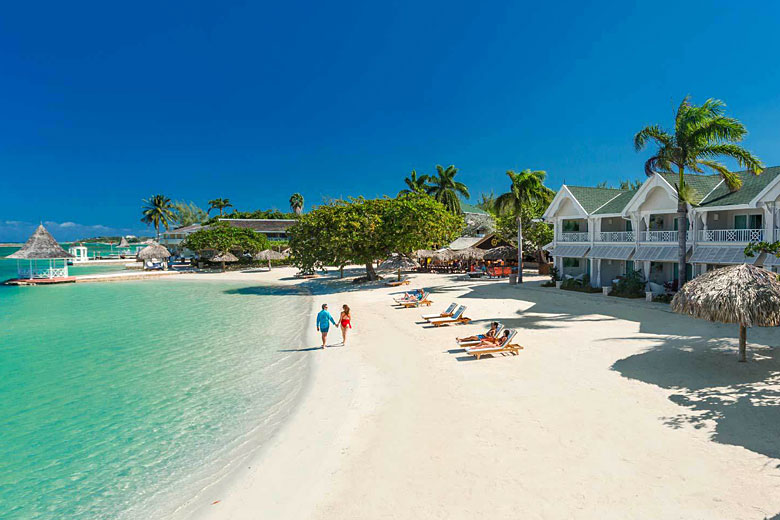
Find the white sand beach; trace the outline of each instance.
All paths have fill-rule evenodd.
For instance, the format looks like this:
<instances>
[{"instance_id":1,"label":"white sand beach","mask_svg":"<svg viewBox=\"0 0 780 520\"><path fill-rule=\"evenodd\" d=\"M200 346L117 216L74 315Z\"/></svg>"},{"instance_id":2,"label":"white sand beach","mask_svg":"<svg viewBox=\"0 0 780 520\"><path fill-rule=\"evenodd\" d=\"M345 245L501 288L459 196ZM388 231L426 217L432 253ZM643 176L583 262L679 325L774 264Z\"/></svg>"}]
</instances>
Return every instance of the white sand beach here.
<instances>
[{"instance_id":1,"label":"white sand beach","mask_svg":"<svg viewBox=\"0 0 780 520\"><path fill-rule=\"evenodd\" d=\"M356 519L463 518L530 519L615 518L754 519L775 518L780 512L780 340L778 329L751 329L749 335L750 363L736 363L736 328L675 315L664 305L541 288L538 276L519 288L505 282L471 281L452 275L414 275L411 287L429 287L434 303L430 310L401 310L390 305L400 289L359 287L329 278L320 280L311 315L325 301L336 318L342 302L352 306L354 327L348 345L319 350L312 323L308 345L300 345L301 354L315 359L312 380L295 414L273 441L228 479L211 487L180 513L181 518L226 519ZM493 319L518 330L517 342L525 348L517 356L472 358L455 349L455 337L478 333ZM473 324L436 328L422 324L419 315L444 309L453 300L467 305ZM291 283L292 269L276 269L269 273L231 273L208 275L214 278ZM340 333L331 331L331 344L340 342Z\"/></svg>"}]
</instances>

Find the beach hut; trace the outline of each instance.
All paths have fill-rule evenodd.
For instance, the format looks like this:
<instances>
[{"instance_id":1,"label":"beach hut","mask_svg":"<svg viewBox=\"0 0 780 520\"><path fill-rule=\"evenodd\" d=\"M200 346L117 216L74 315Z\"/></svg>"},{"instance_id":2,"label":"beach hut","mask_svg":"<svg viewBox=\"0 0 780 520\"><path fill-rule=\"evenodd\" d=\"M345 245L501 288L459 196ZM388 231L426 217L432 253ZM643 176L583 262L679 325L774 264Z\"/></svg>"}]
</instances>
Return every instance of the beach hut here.
<instances>
[{"instance_id":1,"label":"beach hut","mask_svg":"<svg viewBox=\"0 0 780 520\"><path fill-rule=\"evenodd\" d=\"M483 260L486 252L485 250L474 247L471 247L464 249L453 252L456 259L467 261L476 261Z\"/></svg>"},{"instance_id":2,"label":"beach hut","mask_svg":"<svg viewBox=\"0 0 780 520\"><path fill-rule=\"evenodd\" d=\"M287 255L273 250L272 249L268 249L259 252L253 256L253 259L257 261L267 261L269 270L271 269L271 260L283 260L287 258Z\"/></svg>"},{"instance_id":3,"label":"beach hut","mask_svg":"<svg viewBox=\"0 0 780 520\"><path fill-rule=\"evenodd\" d=\"M164 260L168 259L171 255L167 248L161 245L153 243L140 250L137 254L137 259L144 262L144 266L151 269L157 263L164 264ZM165 268L165 264L160 266Z\"/></svg>"},{"instance_id":4,"label":"beach hut","mask_svg":"<svg viewBox=\"0 0 780 520\"><path fill-rule=\"evenodd\" d=\"M500 260L507 261L513 260L517 258L518 250L511 246L500 246L489 250L483 255L484 260L492 261L496 261Z\"/></svg>"},{"instance_id":5,"label":"beach hut","mask_svg":"<svg viewBox=\"0 0 780 520\"><path fill-rule=\"evenodd\" d=\"M739 361L746 362L746 328L755 326L771 327L780 325L780 282L777 274L752 265L742 264L716 269L708 272L685 284L673 299L671 305L674 312L712 321L739 324Z\"/></svg>"},{"instance_id":6,"label":"beach hut","mask_svg":"<svg viewBox=\"0 0 780 520\"><path fill-rule=\"evenodd\" d=\"M54 281L68 278L68 259L72 259L73 255L64 250L42 224L35 231L20 249L6 258L17 260L17 275L20 280L47 280Z\"/></svg>"},{"instance_id":7,"label":"beach hut","mask_svg":"<svg viewBox=\"0 0 780 520\"><path fill-rule=\"evenodd\" d=\"M233 253L229 252L219 252L207 259L211 262L220 262L222 271L225 271L225 263L232 263L240 261Z\"/></svg>"}]
</instances>

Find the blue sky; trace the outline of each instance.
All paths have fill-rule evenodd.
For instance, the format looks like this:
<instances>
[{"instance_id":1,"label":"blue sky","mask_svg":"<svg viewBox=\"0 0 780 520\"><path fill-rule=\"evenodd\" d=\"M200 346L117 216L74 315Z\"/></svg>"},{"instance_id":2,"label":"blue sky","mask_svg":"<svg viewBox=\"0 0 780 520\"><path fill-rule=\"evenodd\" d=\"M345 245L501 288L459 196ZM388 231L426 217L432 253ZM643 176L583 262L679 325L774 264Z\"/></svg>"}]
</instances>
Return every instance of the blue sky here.
<instances>
[{"instance_id":1,"label":"blue sky","mask_svg":"<svg viewBox=\"0 0 780 520\"><path fill-rule=\"evenodd\" d=\"M686 93L700 102L710 96L726 100L729 114L741 119L751 131L745 144L769 165L779 165L780 71L777 66L780 6L772 3L696 2L554 2L211 2L182 2L17 3L6 5L0 23L0 167L4 197L0 218L0 241L24 239L31 225L45 220L61 241L89 234L144 232L139 216L141 200L158 192L205 206L208 198L229 197L238 209L286 208L290 193L301 191L309 207L328 197L395 194L412 168L427 174L438 164L455 164L475 199L481 192L505 190L507 169L546 169L550 187L641 177L645 155L633 152L631 136L646 123L669 124L674 107Z\"/></svg>"}]
</instances>

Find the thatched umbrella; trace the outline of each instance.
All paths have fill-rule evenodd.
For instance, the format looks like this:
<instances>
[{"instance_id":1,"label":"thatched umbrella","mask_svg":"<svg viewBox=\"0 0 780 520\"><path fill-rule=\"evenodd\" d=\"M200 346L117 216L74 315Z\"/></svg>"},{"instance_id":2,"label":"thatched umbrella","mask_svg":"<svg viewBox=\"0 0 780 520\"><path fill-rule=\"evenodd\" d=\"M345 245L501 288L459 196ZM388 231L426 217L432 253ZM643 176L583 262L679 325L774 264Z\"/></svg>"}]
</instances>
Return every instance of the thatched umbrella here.
<instances>
[{"instance_id":1,"label":"thatched umbrella","mask_svg":"<svg viewBox=\"0 0 780 520\"><path fill-rule=\"evenodd\" d=\"M512 260L517 258L518 252L517 248L509 246L498 246L500 247L493 248L489 250L485 253L483 258L490 261L503 260Z\"/></svg>"},{"instance_id":2,"label":"thatched umbrella","mask_svg":"<svg viewBox=\"0 0 780 520\"><path fill-rule=\"evenodd\" d=\"M268 262L268 267L270 271L271 268L271 260L282 260L288 257L282 253L269 249L258 252L258 253L253 256L253 260L262 261L264 260Z\"/></svg>"},{"instance_id":3,"label":"thatched umbrella","mask_svg":"<svg viewBox=\"0 0 780 520\"><path fill-rule=\"evenodd\" d=\"M454 258L454 252L449 249L441 249L433 253L432 258L435 261L444 263L452 261Z\"/></svg>"},{"instance_id":4,"label":"thatched umbrella","mask_svg":"<svg viewBox=\"0 0 780 520\"><path fill-rule=\"evenodd\" d=\"M139 251L136 256L138 260L147 261L145 260L160 259L165 259L170 258L171 254L166 247L156 243L152 243Z\"/></svg>"},{"instance_id":5,"label":"thatched umbrella","mask_svg":"<svg viewBox=\"0 0 780 520\"><path fill-rule=\"evenodd\" d=\"M211 262L220 262L222 271L226 270L225 269L225 263L231 263L240 261L233 253L229 252L218 252L207 259Z\"/></svg>"},{"instance_id":6,"label":"thatched umbrella","mask_svg":"<svg viewBox=\"0 0 780 520\"><path fill-rule=\"evenodd\" d=\"M49 232L45 229L43 225L39 225L35 231L21 248L5 258L14 259L36 260L39 259L66 259L73 258L73 255L65 251L57 242Z\"/></svg>"},{"instance_id":7,"label":"thatched umbrella","mask_svg":"<svg viewBox=\"0 0 780 520\"><path fill-rule=\"evenodd\" d=\"M396 270L399 282L401 279L401 271L417 268L419 264L413 260L403 255L397 254L393 254L379 266L379 270Z\"/></svg>"},{"instance_id":8,"label":"thatched umbrella","mask_svg":"<svg viewBox=\"0 0 780 520\"><path fill-rule=\"evenodd\" d=\"M708 272L685 284L672 301L672 308L675 312L722 323L736 323L740 325L739 361L746 361L746 328L754 326L771 327L780 325L780 282L777 274L752 265L744 264L716 269Z\"/></svg>"}]
</instances>

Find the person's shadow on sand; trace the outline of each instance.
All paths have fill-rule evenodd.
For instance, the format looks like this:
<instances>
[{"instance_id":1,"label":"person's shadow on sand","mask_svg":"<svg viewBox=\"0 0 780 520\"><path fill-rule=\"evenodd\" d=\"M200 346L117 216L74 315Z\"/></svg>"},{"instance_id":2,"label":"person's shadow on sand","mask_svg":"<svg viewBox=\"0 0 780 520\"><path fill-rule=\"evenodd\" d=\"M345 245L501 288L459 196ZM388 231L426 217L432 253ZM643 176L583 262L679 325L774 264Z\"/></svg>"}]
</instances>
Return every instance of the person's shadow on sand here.
<instances>
[{"instance_id":1,"label":"person's shadow on sand","mask_svg":"<svg viewBox=\"0 0 780 520\"><path fill-rule=\"evenodd\" d=\"M316 346L312 347L305 347L294 349L296 348L290 349L279 349L278 352L305 352L323 350L321 346ZM327 344L325 350L332 348L339 348L345 346L339 342L335 344Z\"/></svg>"}]
</instances>

